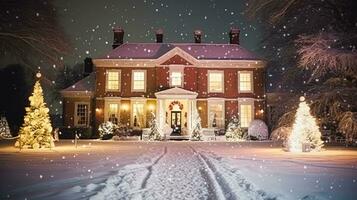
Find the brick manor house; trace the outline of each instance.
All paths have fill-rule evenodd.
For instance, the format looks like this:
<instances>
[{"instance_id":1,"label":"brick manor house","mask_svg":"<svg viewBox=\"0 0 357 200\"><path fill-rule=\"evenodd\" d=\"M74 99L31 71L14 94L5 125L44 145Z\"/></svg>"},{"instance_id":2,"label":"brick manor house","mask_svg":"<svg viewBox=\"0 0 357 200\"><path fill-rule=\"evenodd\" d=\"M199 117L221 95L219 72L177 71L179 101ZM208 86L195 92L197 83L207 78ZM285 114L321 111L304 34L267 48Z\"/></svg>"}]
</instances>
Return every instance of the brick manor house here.
<instances>
[{"instance_id":1,"label":"brick manor house","mask_svg":"<svg viewBox=\"0 0 357 200\"><path fill-rule=\"evenodd\" d=\"M96 131L100 123L107 121L124 124L130 127L138 127L142 128L149 127L149 122L152 116L151 112L156 114L159 128L171 126L173 135L189 136L194 126L193 112L197 110L201 118L202 126L205 130L216 129L224 129L233 115L238 116L241 122L242 127L248 127L253 118L265 120L265 92L264 79L265 61L239 45L239 36L240 30L232 28L229 32L229 41L225 44L201 43L202 31L194 31L193 38L194 43L163 43L163 30L156 31L156 43L123 43L124 30L120 28L113 29L114 35L113 49L103 56L85 61L86 68L93 68L93 72L88 74L84 79L61 91L63 98L63 113L64 123L66 127L82 128L91 127Z\"/></svg>"}]
</instances>

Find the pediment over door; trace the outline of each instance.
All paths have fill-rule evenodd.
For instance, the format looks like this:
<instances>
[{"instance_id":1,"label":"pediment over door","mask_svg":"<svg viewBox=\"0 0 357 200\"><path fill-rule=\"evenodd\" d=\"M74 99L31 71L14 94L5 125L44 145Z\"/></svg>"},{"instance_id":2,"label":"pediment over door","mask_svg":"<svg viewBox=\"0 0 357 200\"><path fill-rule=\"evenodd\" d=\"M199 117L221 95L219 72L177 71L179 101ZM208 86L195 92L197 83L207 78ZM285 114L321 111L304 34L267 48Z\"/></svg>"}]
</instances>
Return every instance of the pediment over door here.
<instances>
[{"instance_id":1,"label":"pediment over door","mask_svg":"<svg viewBox=\"0 0 357 200\"><path fill-rule=\"evenodd\" d=\"M173 56L164 62L160 64L162 65L192 65L192 63L191 63L185 59L178 55L175 55Z\"/></svg>"}]
</instances>

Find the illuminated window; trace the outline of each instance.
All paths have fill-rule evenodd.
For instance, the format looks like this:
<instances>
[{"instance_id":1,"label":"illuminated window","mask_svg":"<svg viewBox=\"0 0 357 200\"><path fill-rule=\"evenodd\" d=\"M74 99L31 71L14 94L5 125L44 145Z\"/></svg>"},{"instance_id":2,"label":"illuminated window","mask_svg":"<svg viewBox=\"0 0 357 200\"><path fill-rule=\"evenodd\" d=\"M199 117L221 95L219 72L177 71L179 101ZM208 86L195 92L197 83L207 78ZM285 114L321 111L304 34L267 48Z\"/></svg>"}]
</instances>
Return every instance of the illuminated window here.
<instances>
[{"instance_id":1,"label":"illuminated window","mask_svg":"<svg viewBox=\"0 0 357 200\"><path fill-rule=\"evenodd\" d=\"M182 86L182 73L180 72L171 72L171 77L170 75L171 81L171 86L183 87Z\"/></svg>"},{"instance_id":2,"label":"illuminated window","mask_svg":"<svg viewBox=\"0 0 357 200\"><path fill-rule=\"evenodd\" d=\"M223 92L224 84L224 75L222 71L209 71L208 74L208 82L209 92L212 93L219 92Z\"/></svg>"},{"instance_id":3,"label":"illuminated window","mask_svg":"<svg viewBox=\"0 0 357 200\"><path fill-rule=\"evenodd\" d=\"M120 70L107 70L106 75L106 90L109 91L120 91Z\"/></svg>"},{"instance_id":4,"label":"illuminated window","mask_svg":"<svg viewBox=\"0 0 357 200\"><path fill-rule=\"evenodd\" d=\"M146 119L145 110L145 103L143 102L134 102L132 105L132 123L134 127L145 127L145 117Z\"/></svg>"},{"instance_id":5,"label":"illuminated window","mask_svg":"<svg viewBox=\"0 0 357 200\"><path fill-rule=\"evenodd\" d=\"M75 110L74 125L77 126L88 126L89 122L89 118L88 114L89 110L89 104L87 103L76 103L75 106Z\"/></svg>"},{"instance_id":6,"label":"illuminated window","mask_svg":"<svg viewBox=\"0 0 357 200\"><path fill-rule=\"evenodd\" d=\"M243 71L239 72L239 91L242 92L252 92L253 90L253 77L252 72L247 71L245 72L241 72Z\"/></svg>"},{"instance_id":7,"label":"illuminated window","mask_svg":"<svg viewBox=\"0 0 357 200\"><path fill-rule=\"evenodd\" d=\"M209 119L209 127L224 128L224 101L208 101Z\"/></svg>"},{"instance_id":8,"label":"illuminated window","mask_svg":"<svg viewBox=\"0 0 357 200\"><path fill-rule=\"evenodd\" d=\"M249 104L241 104L240 107L240 118L241 126L244 127L249 127L251 120L252 122L253 116L253 106Z\"/></svg>"},{"instance_id":9,"label":"illuminated window","mask_svg":"<svg viewBox=\"0 0 357 200\"><path fill-rule=\"evenodd\" d=\"M132 75L132 91L141 92L145 92L146 84L145 80L146 78L146 71L142 70L133 70Z\"/></svg>"},{"instance_id":10,"label":"illuminated window","mask_svg":"<svg viewBox=\"0 0 357 200\"><path fill-rule=\"evenodd\" d=\"M118 124L119 120L119 104L115 103L109 103L109 107L108 116L109 116L108 121L110 121L115 124Z\"/></svg>"}]
</instances>

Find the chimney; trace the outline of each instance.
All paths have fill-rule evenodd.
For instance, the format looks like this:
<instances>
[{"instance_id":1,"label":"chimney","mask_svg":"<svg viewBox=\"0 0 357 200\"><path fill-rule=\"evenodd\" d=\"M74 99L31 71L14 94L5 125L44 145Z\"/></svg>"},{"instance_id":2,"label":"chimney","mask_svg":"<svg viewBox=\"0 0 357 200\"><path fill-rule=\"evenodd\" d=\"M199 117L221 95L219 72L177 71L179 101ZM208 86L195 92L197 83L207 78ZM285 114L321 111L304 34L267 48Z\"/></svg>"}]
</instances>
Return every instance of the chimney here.
<instances>
[{"instance_id":1,"label":"chimney","mask_svg":"<svg viewBox=\"0 0 357 200\"><path fill-rule=\"evenodd\" d=\"M238 44L239 46L239 38L240 30L237 28L231 28L229 34L230 40L230 44Z\"/></svg>"},{"instance_id":2,"label":"chimney","mask_svg":"<svg viewBox=\"0 0 357 200\"><path fill-rule=\"evenodd\" d=\"M93 68L94 64L93 66L92 58L88 57L87 56L84 60L84 75L86 76L93 72Z\"/></svg>"},{"instance_id":3,"label":"chimney","mask_svg":"<svg viewBox=\"0 0 357 200\"><path fill-rule=\"evenodd\" d=\"M163 43L163 30L161 29L157 29L159 30L156 30L155 35L156 33L156 43Z\"/></svg>"},{"instance_id":4,"label":"chimney","mask_svg":"<svg viewBox=\"0 0 357 200\"><path fill-rule=\"evenodd\" d=\"M123 44L124 31L125 30L119 27L113 29L114 34L114 38L113 45L112 44L113 49L114 49L119 46Z\"/></svg>"},{"instance_id":5,"label":"chimney","mask_svg":"<svg viewBox=\"0 0 357 200\"><path fill-rule=\"evenodd\" d=\"M201 39L202 31L200 30L195 30L194 33L194 37L195 43L201 43Z\"/></svg>"}]
</instances>

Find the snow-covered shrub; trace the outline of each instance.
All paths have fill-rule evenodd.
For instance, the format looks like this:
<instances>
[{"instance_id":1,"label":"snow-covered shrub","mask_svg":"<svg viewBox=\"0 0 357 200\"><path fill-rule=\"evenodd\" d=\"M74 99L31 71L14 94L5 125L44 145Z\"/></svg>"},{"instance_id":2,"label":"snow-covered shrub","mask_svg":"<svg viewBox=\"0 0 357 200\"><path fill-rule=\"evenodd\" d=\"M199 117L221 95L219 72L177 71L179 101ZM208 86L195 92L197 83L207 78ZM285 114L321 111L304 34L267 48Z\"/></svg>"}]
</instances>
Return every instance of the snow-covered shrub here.
<instances>
[{"instance_id":1,"label":"snow-covered shrub","mask_svg":"<svg viewBox=\"0 0 357 200\"><path fill-rule=\"evenodd\" d=\"M154 113L152 112L151 111L152 117L150 123L150 128L148 136L149 140L160 140L162 139L161 135L161 131L159 129L157 125L156 117Z\"/></svg>"},{"instance_id":2,"label":"snow-covered shrub","mask_svg":"<svg viewBox=\"0 0 357 200\"><path fill-rule=\"evenodd\" d=\"M261 120L253 120L250 124L249 128L248 129L248 135L251 137L253 137L259 140L263 140L268 139L268 133L269 135L268 128L265 122Z\"/></svg>"},{"instance_id":3,"label":"snow-covered shrub","mask_svg":"<svg viewBox=\"0 0 357 200\"><path fill-rule=\"evenodd\" d=\"M289 127L283 126L278 128L273 131L272 131L270 139L274 141L278 141L282 142L281 141L285 142L287 141L290 134L292 130L292 127Z\"/></svg>"},{"instance_id":4,"label":"snow-covered shrub","mask_svg":"<svg viewBox=\"0 0 357 200\"><path fill-rule=\"evenodd\" d=\"M226 133L225 134L226 140L231 141L239 141L246 140L247 136L247 135L246 131L242 129L240 123L239 119L235 116L233 116L229 123L227 127Z\"/></svg>"},{"instance_id":5,"label":"snow-covered shrub","mask_svg":"<svg viewBox=\"0 0 357 200\"><path fill-rule=\"evenodd\" d=\"M191 140L197 141L201 140L202 136L202 132L201 119L199 115L197 110L193 113L194 117L193 115L194 121L193 120L194 128L191 135Z\"/></svg>"},{"instance_id":6,"label":"snow-covered shrub","mask_svg":"<svg viewBox=\"0 0 357 200\"><path fill-rule=\"evenodd\" d=\"M107 121L105 122L101 124L100 124L98 129L100 138L102 138L109 135L113 135L118 128L118 125L115 124L109 121Z\"/></svg>"}]
</instances>

